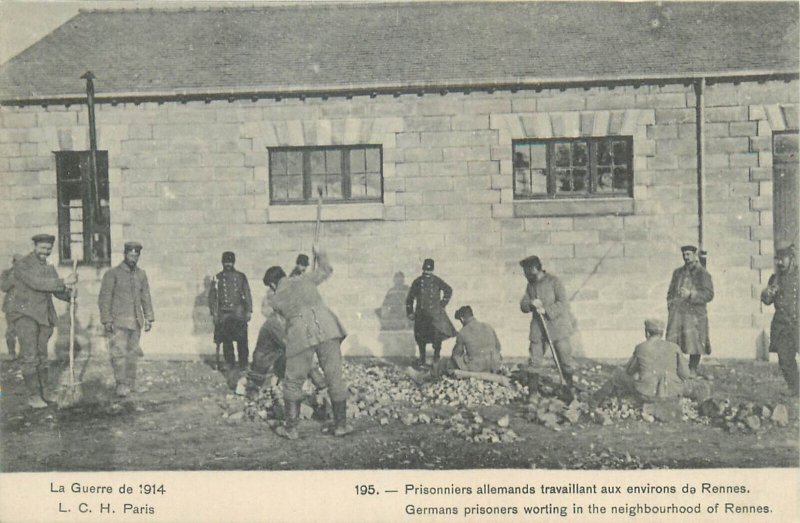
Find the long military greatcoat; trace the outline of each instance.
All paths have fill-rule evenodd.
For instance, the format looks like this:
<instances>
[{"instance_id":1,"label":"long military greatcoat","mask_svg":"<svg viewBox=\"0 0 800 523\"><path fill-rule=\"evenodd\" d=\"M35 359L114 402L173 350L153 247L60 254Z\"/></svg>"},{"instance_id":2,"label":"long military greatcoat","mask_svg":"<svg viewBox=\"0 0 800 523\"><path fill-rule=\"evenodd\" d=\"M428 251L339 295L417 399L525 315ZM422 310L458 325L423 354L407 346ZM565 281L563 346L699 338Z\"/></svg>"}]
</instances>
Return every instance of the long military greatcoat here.
<instances>
[{"instance_id":1,"label":"long military greatcoat","mask_svg":"<svg viewBox=\"0 0 800 523\"><path fill-rule=\"evenodd\" d=\"M445 310L446 306L452 295L452 288L440 278L432 274L428 275L423 274L414 280L409 290L406 300L406 311L408 315L414 313L414 334L417 344L438 343L456 335L456 331Z\"/></svg>"},{"instance_id":2,"label":"long military greatcoat","mask_svg":"<svg viewBox=\"0 0 800 523\"><path fill-rule=\"evenodd\" d=\"M64 301L70 301L70 293L66 288L63 281L58 275L53 265L49 264L38 259L34 253L30 253L15 263L12 270L13 286L13 299L8 302L7 316L12 322L22 316L29 317L42 326L54 326L57 320L55 309L52 300L52 295Z\"/></svg>"},{"instance_id":3,"label":"long military greatcoat","mask_svg":"<svg viewBox=\"0 0 800 523\"><path fill-rule=\"evenodd\" d=\"M709 327L707 312L707 305L714 297L713 281L710 274L698 263L677 268L673 273L667 296L668 309L669 313L666 331L666 339L679 345L684 354L710 354ZM687 289L690 293L689 298L680 298L679 293L681 288Z\"/></svg>"},{"instance_id":4,"label":"long military greatcoat","mask_svg":"<svg viewBox=\"0 0 800 523\"><path fill-rule=\"evenodd\" d=\"M220 271L214 278L208 295L210 312L215 319L214 341L218 343L243 339L247 336L247 321L252 312L252 298L248 280L245 274L233 269Z\"/></svg>"},{"instance_id":5,"label":"long military greatcoat","mask_svg":"<svg viewBox=\"0 0 800 523\"><path fill-rule=\"evenodd\" d=\"M552 341L567 338L574 332L568 297L564 286L560 279L554 275L543 271L542 276L534 282L528 282L525 294L521 300L520 305L521 311L525 313L533 312L529 333L529 340L534 342L541 343L543 339L543 329L532 304L533 300L537 299L541 300L544 309L548 332Z\"/></svg>"}]
</instances>

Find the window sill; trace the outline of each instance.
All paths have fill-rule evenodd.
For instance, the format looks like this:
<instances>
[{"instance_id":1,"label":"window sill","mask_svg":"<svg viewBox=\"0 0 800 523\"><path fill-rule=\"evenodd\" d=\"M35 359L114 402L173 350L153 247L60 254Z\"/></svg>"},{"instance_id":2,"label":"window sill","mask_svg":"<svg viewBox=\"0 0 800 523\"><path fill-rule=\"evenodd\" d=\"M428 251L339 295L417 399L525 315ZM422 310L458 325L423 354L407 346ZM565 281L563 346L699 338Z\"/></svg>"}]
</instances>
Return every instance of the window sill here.
<instances>
[{"instance_id":1,"label":"window sill","mask_svg":"<svg viewBox=\"0 0 800 523\"><path fill-rule=\"evenodd\" d=\"M323 204L321 211L321 221L348 221L371 220L383 220L383 204L374 202L368 203L328 204ZM268 223L292 222L312 222L316 220L317 205L276 205L268 207Z\"/></svg>"},{"instance_id":2,"label":"window sill","mask_svg":"<svg viewBox=\"0 0 800 523\"><path fill-rule=\"evenodd\" d=\"M570 216L628 215L634 214L634 198L588 198L583 199L534 200L520 201L514 201L514 217Z\"/></svg>"}]
</instances>

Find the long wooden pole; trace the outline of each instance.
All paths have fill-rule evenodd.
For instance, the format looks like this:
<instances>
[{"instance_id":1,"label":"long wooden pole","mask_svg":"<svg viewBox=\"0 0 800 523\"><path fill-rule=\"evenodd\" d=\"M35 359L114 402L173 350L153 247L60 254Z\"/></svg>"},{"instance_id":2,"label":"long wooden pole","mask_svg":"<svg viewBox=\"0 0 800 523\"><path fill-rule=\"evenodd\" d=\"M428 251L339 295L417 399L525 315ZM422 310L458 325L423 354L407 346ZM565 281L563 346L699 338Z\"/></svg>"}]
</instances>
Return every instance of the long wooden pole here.
<instances>
[{"instance_id":1,"label":"long wooden pole","mask_svg":"<svg viewBox=\"0 0 800 523\"><path fill-rule=\"evenodd\" d=\"M705 105L704 94L706 82L706 78L701 78L695 82L696 106L696 129L697 151L697 180L698 190L697 194L698 224L698 253L701 264L705 267L707 263L707 254L704 247L704 209L706 186L706 181L704 160L706 144L705 143Z\"/></svg>"}]
</instances>

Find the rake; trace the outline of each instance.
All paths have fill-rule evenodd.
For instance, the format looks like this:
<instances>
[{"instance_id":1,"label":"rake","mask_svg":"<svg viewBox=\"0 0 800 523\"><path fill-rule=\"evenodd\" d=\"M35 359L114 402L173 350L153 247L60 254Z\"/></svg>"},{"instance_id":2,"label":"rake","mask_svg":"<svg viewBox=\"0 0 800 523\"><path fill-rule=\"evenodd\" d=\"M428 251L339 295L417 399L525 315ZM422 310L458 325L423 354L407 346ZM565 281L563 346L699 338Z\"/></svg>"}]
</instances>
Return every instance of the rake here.
<instances>
[{"instance_id":1,"label":"rake","mask_svg":"<svg viewBox=\"0 0 800 523\"><path fill-rule=\"evenodd\" d=\"M59 391L58 400L58 404L59 408L69 407L78 403L82 397L81 383L75 380L74 364L75 356L75 325L76 289L72 288L70 295L70 302L69 306L70 322L69 349L69 378L66 384L62 383ZM73 260L73 274L77 273L77 260Z\"/></svg>"}]
</instances>

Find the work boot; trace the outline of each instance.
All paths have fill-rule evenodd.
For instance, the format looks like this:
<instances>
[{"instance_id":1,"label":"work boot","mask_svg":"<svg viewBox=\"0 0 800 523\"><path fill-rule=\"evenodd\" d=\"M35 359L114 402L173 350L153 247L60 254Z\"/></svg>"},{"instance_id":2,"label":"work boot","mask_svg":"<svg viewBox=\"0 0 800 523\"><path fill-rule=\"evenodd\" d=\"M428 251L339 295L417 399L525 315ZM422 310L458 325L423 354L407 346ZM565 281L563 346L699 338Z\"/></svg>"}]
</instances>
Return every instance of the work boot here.
<instances>
[{"instance_id":1,"label":"work boot","mask_svg":"<svg viewBox=\"0 0 800 523\"><path fill-rule=\"evenodd\" d=\"M49 374L49 368L43 368L38 370L38 376L41 392L41 396L43 400L49 403L53 403L57 401L57 394L50 385Z\"/></svg>"},{"instance_id":2,"label":"work boot","mask_svg":"<svg viewBox=\"0 0 800 523\"><path fill-rule=\"evenodd\" d=\"M346 401L333 401L332 405L334 417L334 429L333 434L337 437L341 437L353 432L353 427L346 422Z\"/></svg>"},{"instance_id":3,"label":"work boot","mask_svg":"<svg viewBox=\"0 0 800 523\"><path fill-rule=\"evenodd\" d=\"M300 401L296 401L284 400L285 419L284 424L276 428L276 434L290 440L297 440L299 436L297 429L300 407Z\"/></svg>"},{"instance_id":4,"label":"work boot","mask_svg":"<svg viewBox=\"0 0 800 523\"><path fill-rule=\"evenodd\" d=\"M138 363L138 358L134 357L129 357L126 361L125 367L126 373L126 380L130 391L140 393L138 392L142 392L142 389L136 387L136 382Z\"/></svg>"},{"instance_id":5,"label":"work boot","mask_svg":"<svg viewBox=\"0 0 800 523\"><path fill-rule=\"evenodd\" d=\"M121 383L116 386L115 393L118 397L126 397L130 395L131 391L130 387L126 384L125 383Z\"/></svg>"},{"instance_id":6,"label":"work boot","mask_svg":"<svg viewBox=\"0 0 800 523\"><path fill-rule=\"evenodd\" d=\"M41 398L40 386L37 373L24 373L23 375L28 397L28 406L34 409L46 408L49 405Z\"/></svg>"},{"instance_id":7,"label":"work boot","mask_svg":"<svg viewBox=\"0 0 800 523\"><path fill-rule=\"evenodd\" d=\"M419 356L417 360L417 364L420 368L426 365L426 349L425 345L420 345L418 346Z\"/></svg>"},{"instance_id":8,"label":"work boot","mask_svg":"<svg viewBox=\"0 0 800 523\"><path fill-rule=\"evenodd\" d=\"M528 398L529 401L533 401L539 399L539 392L540 376L534 372L528 371L527 374Z\"/></svg>"}]
</instances>

